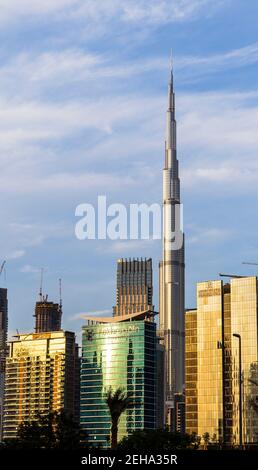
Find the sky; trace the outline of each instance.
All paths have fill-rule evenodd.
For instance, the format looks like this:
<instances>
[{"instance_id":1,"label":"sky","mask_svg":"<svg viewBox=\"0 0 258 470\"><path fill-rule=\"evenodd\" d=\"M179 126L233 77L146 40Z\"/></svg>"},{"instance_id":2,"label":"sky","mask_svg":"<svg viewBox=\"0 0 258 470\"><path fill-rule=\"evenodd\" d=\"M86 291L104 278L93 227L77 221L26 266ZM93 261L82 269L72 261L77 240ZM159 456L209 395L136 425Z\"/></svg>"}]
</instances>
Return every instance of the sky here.
<instances>
[{"instance_id":1,"label":"sky","mask_svg":"<svg viewBox=\"0 0 258 470\"><path fill-rule=\"evenodd\" d=\"M8 288L10 336L17 328L20 332L34 330L33 312L40 285L40 268L44 268L43 290L51 300L58 301L58 278L63 278L63 328L78 332L84 322L83 314L109 315L115 302L116 260L122 257L153 257L155 304L158 309L158 262L163 254L160 240L77 240L74 231L76 206L84 202L96 205L98 195L106 195L108 203L161 203L167 92L171 48L173 57L182 199L184 206L184 228L186 236L186 307L195 307L196 282L218 278L219 272L256 275L257 267L242 265L243 260L258 262L258 29L258 2L254 0L116 0L0 0L0 193L1 203L0 262L7 259L6 272L1 274L0 285Z\"/></svg>"}]
</instances>

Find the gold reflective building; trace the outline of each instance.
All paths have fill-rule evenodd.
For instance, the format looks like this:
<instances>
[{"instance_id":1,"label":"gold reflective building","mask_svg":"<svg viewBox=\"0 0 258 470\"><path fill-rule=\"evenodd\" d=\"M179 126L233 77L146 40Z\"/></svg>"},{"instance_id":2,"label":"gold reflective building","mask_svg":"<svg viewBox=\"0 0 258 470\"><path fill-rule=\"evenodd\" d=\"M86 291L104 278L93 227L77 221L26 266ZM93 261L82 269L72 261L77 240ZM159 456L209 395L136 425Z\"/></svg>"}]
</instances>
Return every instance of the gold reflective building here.
<instances>
[{"instance_id":1,"label":"gold reflective building","mask_svg":"<svg viewBox=\"0 0 258 470\"><path fill-rule=\"evenodd\" d=\"M34 334L20 334L15 341L10 342L9 356L6 362L5 397L4 406L3 438L7 439L16 437L18 427L22 422L31 420L36 418L38 413L45 415L52 411L64 410L76 420L79 416L79 382L77 376L79 373L78 347L75 341L75 335L71 332L58 331Z\"/></svg>"},{"instance_id":2,"label":"gold reflective building","mask_svg":"<svg viewBox=\"0 0 258 470\"><path fill-rule=\"evenodd\" d=\"M242 400L242 427L243 443L258 443L258 416L257 412L258 380L258 345L257 338L258 328L257 277L244 277L242 278L232 278L230 284L225 284L221 281L213 281L198 283L197 288L197 310L186 311L186 431L190 433L194 432L200 436L208 432L211 440L236 445L240 443L239 359L241 358L242 378L241 384ZM241 342L241 356L240 353L240 340Z\"/></svg>"}]
</instances>

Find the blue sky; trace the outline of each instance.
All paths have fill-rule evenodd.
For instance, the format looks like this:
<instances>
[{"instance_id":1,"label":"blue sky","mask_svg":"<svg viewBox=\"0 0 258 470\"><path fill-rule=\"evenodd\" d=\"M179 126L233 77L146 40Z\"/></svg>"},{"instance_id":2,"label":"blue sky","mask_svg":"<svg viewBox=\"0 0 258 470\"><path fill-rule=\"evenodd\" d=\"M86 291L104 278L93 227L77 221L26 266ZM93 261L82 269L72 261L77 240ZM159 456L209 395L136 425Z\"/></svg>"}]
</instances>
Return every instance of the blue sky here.
<instances>
[{"instance_id":1,"label":"blue sky","mask_svg":"<svg viewBox=\"0 0 258 470\"><path fill-rule=\"evenodd\" d=\"M157 307L157 267L161 254L161 242L142 242L79 241L74 237L75 207L82 202L96 203L98 194L106 194L109 202L161 202L164 149L166 98L170 49L173 48L178 129L178 157L180 161L186 242L186 307L195 306L195 286L197 281L217 278L221 271L255 274L256 268L241 265L241 261L258 261L258 219L257 215L258 181L258 5L256 0L136 0L0 0L0 157L1 227L0 260L7 259L6 282L2 274L1 285L9 288L9 323L11 332L17 328L21 331L33 329L33 311L39 288L40 266L45 268L44 289L51 299L58 300L58 277L63 278L64 328L79 331L82 323L81 314L87 312L108 312L115 303L116 260L120 257L152 256L154 261L155 303Z\"/></svg>"}]
</instances>

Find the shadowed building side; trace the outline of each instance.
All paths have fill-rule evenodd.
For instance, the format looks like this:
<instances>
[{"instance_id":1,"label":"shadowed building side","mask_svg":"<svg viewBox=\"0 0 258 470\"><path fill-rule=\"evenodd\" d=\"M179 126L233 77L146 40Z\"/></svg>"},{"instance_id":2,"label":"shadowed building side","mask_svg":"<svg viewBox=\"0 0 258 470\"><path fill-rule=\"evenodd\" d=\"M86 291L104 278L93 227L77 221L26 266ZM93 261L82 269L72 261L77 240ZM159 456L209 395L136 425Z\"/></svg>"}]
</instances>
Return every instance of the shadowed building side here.
<instances>
[{"instance_id":1,"label":"shadowed building side","mask_svg":"<svg viewBox=\"0 0 258 470\"><path fill-rule=\"evenodd\" d=\"M61 330L62 308L60 304L48 301L45 298L41 301L36 302L35 311L35 332L38 333L52 331L57 331Z\"/></svg>"}]
</instances>

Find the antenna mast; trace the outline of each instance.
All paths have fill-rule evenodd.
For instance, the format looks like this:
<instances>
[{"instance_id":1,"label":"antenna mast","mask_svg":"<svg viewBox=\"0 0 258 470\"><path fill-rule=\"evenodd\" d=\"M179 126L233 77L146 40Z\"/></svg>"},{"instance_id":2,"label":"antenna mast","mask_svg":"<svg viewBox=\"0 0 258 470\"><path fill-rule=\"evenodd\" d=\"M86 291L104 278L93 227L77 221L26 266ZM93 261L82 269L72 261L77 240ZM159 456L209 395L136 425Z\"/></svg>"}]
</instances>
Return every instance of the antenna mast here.
<instances>
[{"instance_id":1,"label":"antenna mast","mask_svg":"<svg viewBox=\"0 0 258 470\"><path fill-rule=\"evenodd\" d=\"M43 292L42 294L43 286L43 282L44 268L41 268L40 286L40 289L39 296L41 303L43 300Z\"/></svg>"},{"instance_id":2,"label":"antenna mast","mask_svg":"<svg viewBox=\"0 0 258 470\"><path fill-rule=\"evenodd\" d=\"M4 269L6 262L6 260L4 260L1 265L0 268L0 277Z\"/></svg>"},{"instance_id":3,"label":"antenna mast","mask_svg":"<svg viewBox=\"0 0 258 470\"><path fill-rule=\"evenodd\" d=\"M60 310L62 310L62 280L63 279L59 278L59 293L60 301L59 306L60 304Z\"/></svg>"}]
</instances>

